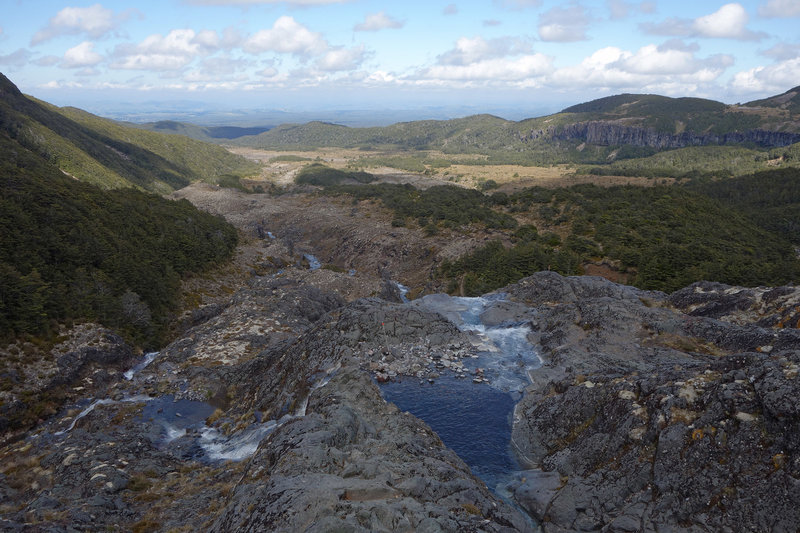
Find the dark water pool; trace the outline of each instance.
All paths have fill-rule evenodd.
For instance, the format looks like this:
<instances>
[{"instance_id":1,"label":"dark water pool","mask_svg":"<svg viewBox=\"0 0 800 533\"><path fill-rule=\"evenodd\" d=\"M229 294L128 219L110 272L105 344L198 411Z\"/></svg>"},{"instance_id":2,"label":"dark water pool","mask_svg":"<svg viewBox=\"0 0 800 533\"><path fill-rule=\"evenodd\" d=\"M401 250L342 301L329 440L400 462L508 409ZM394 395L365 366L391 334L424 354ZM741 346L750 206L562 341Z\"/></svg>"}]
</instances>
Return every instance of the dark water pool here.
<instances>
[{"instance_id":1,"label":"dark water pool","mask_svg":"<svg viewBox=\"0 0 800 533\"><path fill-rule=\"evenodd\" d=\"M510 473L521 470L511 451L510 444L511 424L515 400L510 393L500 391L485 384L474 384L471 380L442 375L433 385L427 382L420 383L419 379L409 378L380 385L385 399L425 421L440 437L445 444L456 452L470 467L475 475L484 481L490 489L496 490L498 485L508 480Z\"/></svg>"}]
</instances>

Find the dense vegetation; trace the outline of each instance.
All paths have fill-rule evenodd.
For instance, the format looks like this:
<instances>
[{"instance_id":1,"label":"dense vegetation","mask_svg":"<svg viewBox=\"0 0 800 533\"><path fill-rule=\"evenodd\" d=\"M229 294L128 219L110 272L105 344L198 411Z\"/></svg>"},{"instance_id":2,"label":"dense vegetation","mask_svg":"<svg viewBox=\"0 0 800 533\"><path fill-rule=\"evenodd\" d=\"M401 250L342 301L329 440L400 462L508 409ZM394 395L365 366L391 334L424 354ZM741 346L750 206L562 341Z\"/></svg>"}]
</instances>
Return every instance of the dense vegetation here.
<instances>
[{"instance_id":1,"label":"dense vegetation","mask_svg":"<svg viewBox=\"0 0 800 533\"><path fill-rule=\"evenodd\" d=\"M38 155L68 174L105 188L133 187L160 192L167 192L199 179L214 181L216 177L226 174L243 174L253 170L252 163L217 146L174 135L165 135L127 127L73 108L58 108L25 96L6 78L0 74L0 130L14 142Z\"/></svg>"},{"instance_id":2,"label":"dense vegetation","mask_svg":"<svg viewBox=\"0 0 800 533\"><path fill-rule=\"evenodd\" d=\"M297 174L296 183L323 186L326 194L336 195L347 194L358 200L378 200L387 208L393 210L395 218L393 224L397 226L405 225L407 218L416 219L419 224L432 232L437 231L438 226L453 228L474 223L479 223L491 228L514 228L517 224L514 218L491 207L498 201L501 197L489 197L475 190L449 185L435 186L425 190L419 190L411 185L387 184L353 185L341 184L345 180L354 180L367 184L375 179L373 175L363 172L346 172L316 164L305 167Z\"/></svg>"},{"instance_id":3,"label":"dense vegetation","mask_svg":"<svg viewBox=\"0 0 800 533\"><path fill-rule=\"evenodd\" d=\"M800 246L800 168L787 168L756 173L752 175L717 181L698 181L687 185L690 189L715 199L722 204L735 210L755 222L758 226L783 237L796 245Z\"/></svg>"},{"instance_id":4,"label":"dense vegetation","mask_svg":"<svg viewBox=\"0 0 800 533\"><path fill-rule=\"evenodd\" d=\"M170 314L176 308L180 279L183 274L197 271L227 257L236 245L236 231L221 219L199 211L186 201L175 202L132 189L105 191L66 177L57 169L36 155L14 144L8 136L0 134L0 147L6 156L0 160L0 338L6 339L25 334L45 337L57 333L57 323L78 320L96 320L127 334L134 341L146 346L158 345Z\"/></svg>"},{"instance_id":5,"label":"dense vegetation","mask_svg":"<svg viewBox=\"0 0 800 533\"><path fill-rule=\"evenodd\" d=\"M565 246L561 246L561 240L555 233L539 235L534 227L524 225L512 237L515 244L507 248L499 241L495 240L483 247L454 261L445 261L440 268L440 273L449 280L448 292L474 296L480 295L515 282L522 278L544 270L550 270L566 275L577 274L586 251L581 249L585 243L581 240L569 239Z\"/></svg>"},{"instance_id":6,"label":"dense vegetation","mask_svg":"<svg viewBox=\"0 0 800 533\"><path fill-rule=\"evenodd\" d=\"M620 154L619 160L609 164L581 169L581 172L597 175L686 178L704 174L718 176L739 176L754 173L764 169L783 168L797 168L800 164L800 142L789 146L767 150L736 146L716 146L690 147L666 151L651 155L643 154L631 157L626 154Z\"/></svg>"},{"instance_id":7,"label":"dense vegetation","mask_svg":"<svg viewBox=\"0 0 800 533\"><path fill-rule=\"evenodd\" d=\"M541 269L550 269L565 274L578 274L582 262L603 257L619 261L622 267L633 275L633 284L642 288L672 291L702 279L748 286L781 284L796 281L800 275L800 268L791 243L799 238L783 232L800 227L800 191L797 171L792 170L685 187L675 186L638 187L622 186L607 188L585 185L553 190L532 188L509 198L510 210L522 213L537 213L549 225L569 233L563 243L553 235L540 236L532 231L515 235L513 246L507 248L496 242L441 268L442 275L451 280L451 289L461 288L467 294L478 294L501 286Z\"/></svg>"},{"instance_id":8,"label":"dense vegetation","mask_svg":"<svg viewBox=\"0 0 800 533\"><path fill-rule=\"evenodd\" d=\"M344 171L335 169L316 163L303 167L297 174L295 178L295 183L313 185L326 187L340 184L344 182L370 183L376 179L373 175L365 172L355 171Z\"/></svg>"}]
</instances>

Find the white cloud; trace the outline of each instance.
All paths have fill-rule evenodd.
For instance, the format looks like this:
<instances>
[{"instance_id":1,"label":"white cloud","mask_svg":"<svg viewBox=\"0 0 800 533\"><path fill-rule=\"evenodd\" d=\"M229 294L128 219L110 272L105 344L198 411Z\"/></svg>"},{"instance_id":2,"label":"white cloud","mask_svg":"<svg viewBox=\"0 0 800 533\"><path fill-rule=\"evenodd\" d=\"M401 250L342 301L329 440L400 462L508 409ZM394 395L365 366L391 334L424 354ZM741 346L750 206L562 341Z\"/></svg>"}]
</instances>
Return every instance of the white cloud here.
<instances>
[{"instance_id":1,"label":"white cloud","mask_svg":"<svg viewBox=\"0 0 800 533\"><path fill-rule=\"evenodd\" d=\"M426 81L445 80L472 81L520 81L542 76L552 70L552 58L543 54L537 53L512 59L508 58L498 58L481 60L473 63L461 65L436 65L424 71L419 77Z\"/></svg>"},{"instance_id":2,"label":"white cloud","mask_svg":"<svg viewBox=\"0 0 800 533\"><path fill-rule=\"evenodd\" d=\"M670 46L646 45L634 53L614 47L608 47L598 50L577 65L559 69L548 78L547 83L552 86L574 91L591 90L604 90L640 92L651 92L682 95L695 94L702 89L709 90L734 60L728 55L717 55L702 59L694 56L694 47L680 46L675 42Z\"/></svg>"},{"instance_id":3,"label":"white cloud","mask_svg":"<svg viewBox=\"0 0 800 533\"><path fill-rule=\"evenodd\" d=\"M49 56L44 56L36 60L35 63L36 65L46 67L52 66L57 64L63 59L60 57L52 55L47 55Z\"/></svg>"},{"instance_id":4,"label":"white cloud","mask_svg":"<svg viewBox=\"0 0 800 533\"><path fill-rule=\"evenodd\" d=\"M438 56L437 63L443 65L465 65L483 60L513 55L519 55L531 52L531 45L519 39L509 38L502 38L487 40L482 37L478 36L473 38L461 37L456 43L455 48Z\"/></svg>"},{"instance_id":5,"label":"white cloud","mask_svg":"<svg viewBox=\"0 0 800 533\"><path fill-rule=\"evenodd\" d=\"M587 40L586 31L589 22L589 18L587 13L583 7L579 5L572 5L568 7L555 7L544 13L540 16L538 28L540 38L545 41L560 42L571 42Z\"/></svg>"},{"instance_id":6,"label":"white cloud","mask_svg":"<svg viewBox=\"0 0 800 533\"><path fill-rule=\"evenodd\" d=\"M115 16L112 10L104 8L100 3L85 8L77 7L66 7L49 20L48 25L39 31L33 36L31 44L35 45L61 35L75 35L84 33L93 39L97 39L114 30L121 21L127 18L128 14Z\"/></svg>"},{"instance_id":7,"label":"white cloud","mask_svg":"<svg viewBox=\"0 0 800 533\"><path fill-rule=\"evenodd\" d=\"M458 6L455 4L450 3L443 10L443 14L446 15L454 15L458 14Z\"/></svg>"},{"instance_id":8,"label":"white cloud","mask_svg":"<svg viewBox=\"0 0 800 533\"><path fill-rule=\"evenodd\" d=\"M358 24L352 29L355 31L378 31L384 29L398 29L404 26L405 22L396 19L388 15L383 11L376 13L366 14L364 22Z\"/></svg>"},{"instance_id":9,"label":"white cloud","mask_svg":"<svg viewBox=\"0 0 800 533\"><path fill-rule=\"evenodd\" d=\"M761 17L778 18L800 17L800 3L796 0L769 0L760 5L758 12Z\"/></svg>"},{"instance_id":10,"label":"white cloud","mask_svg":"<svg viewBox=\"0 0 800 533\"><path fill-rule=\"evenodd\" d=\"M754 32L747 29L749 17L744 7L738 3L730 3L724 5L711 14L699 17L693 20L671 17L658 24L644 24L640 26L645 32L658 35L686 36L712 38L726 38L740 40L759 40L767 36L762 32Z\"/></svg>"},{"instance_id":11,"label":"white cloud","mask_svg":"<svg viewBox=\"0 0 800 533\"><path fill-rule=\"evenodd\" d=\"M734 91L741 94L756 93L783 93L789 88L797 86L800 79L800 56L768 66L762 66L736 73L732 79L731 86Z\"/></svg>"},{"instance_id":12,"label":"white cloud","mask_svg":"<svg viewBox=\"0 0 800 533\"><path fill-rule=\"evenodd\" d=\"M183 0L187 3L195 5L214 6L241 6L260 5L283 4L294 6L301 6L306 7L308 6L346 3L351 0Z\"/></svg>"},{"instance_id":13,"label":"white cloud","mask_svg":"<svg viewBox=\"0 0 800 533\"><path fill-rule=\"evenodd\" d=\"M697 60L691 48L682 49L658 47L651 44L641 48L634 54L622 58L611 66L627 73L666 76L678 74L691 74L703 71L713 72L718 69L723 69L733 64L733 58L727 55L713 56L705 60Z\"/></svg>"},{"instance_id":14,"label":"white cloud","mask_svg":"<svg viewBox=\"0 0 800 533\"><path fill-rule=\"evenodd\" d=\"M493 0L494 4L504 8L518 10L533 7L537 7L542 4L542 0Z\"/></svg>"},{"instance_id":15,"label":"white cloud","mask_svg":"<svg viewBox=\"0 0 800 533\"><path fill-rule=\"evenodd\" d=\"M637 2L627 2L624 0L607 0L607 4L610 14L610 19L618 20L627 18L632 12L651 13L655 11L655 3L649 1Z\"/></svg>"},{"instance_id":16,"label":"white cloud","mask_svg":"<svg viewBox=\"0 0 800 533\"><path fill-rule=\"evenodd\" d=\"M200 40L194 30L188 29L171 30L166 36L154 34L147 37L139 44L134 46L126 45L117 46L113 55L118 58L112 65L113 68L121 69L166 71L183 69L198 57L209 54L214 50L210 48L210 37L209 33L201 32L203 36Z\"/></svg>"},{"instance_id":17,"label":"white cloud","mask_svg":"<svg viewBox=\"0 0 800 533\"><path fill-rule=\"evenodd\" d=\"M65 53L61 66L65 68L82 68L91 67L96 65L103 61L103 57L94 51L94 43L87 41L69 49Z\"/></svg>"},{"instance_id":18,"label":"white cloud","mask_svg":"<svg viewBox=\"0 0 800 533\"><path fill-rule=\"evenodd\" d=\"M364 44L353 48L337 48L329 51L317 61L316 66L321 70L329 72L353 70L359 67L366 56Z\"/></svg>"},{"instance_id":19,"label":"white cloud","mask_svg":"<svg viewBox=\"0 0 800 533\"><path fill-rule=\"evenodd\" d=\"M502 25L502 22L496 19L487 19L482 22L483 27L493 27Z\"/></svg>"},{"instance_id":20,"label":"white cloud","mask_svg":"<svg viewBox=\"0 0 800 533\"><path fill-rule=\"evenodd\" d=\"M205 49L214 50L220 48L220 40L216 31L210 30L202 30L193 37L192 42Z\"/></svg>"},{"instance_id":21,"label":"white cloud","mask_svg":"<svg viewBox=\"0 0 800 533\"><path fill-rule=\"evenodd\" d=\"M31 57L31 52L26 49L21 48L9 54L5 55L0 55L0 65L6 65L16 67L23 67L28 63Z\"/></svg>"},{"instance_id":22,"label":"white cloud","mask_svg":"<svg viewBox=\"0 0 800 533\"><path fill-rule=\"evenodd\" d=\"M283 16L276 20L271 29L260 31L248 38L243 45L243 49L250 53L256 54L268 51L283 53L288 53L300 56L316 55L325 51L329 46L320 33L313 32L304 26L296 22L294 18L289 16Z\"/></svg>"},{"instance_id":23,"label":"white cloud","mask_svg":"<svg viewBox=\"0 0 800 533\"><path fill-rule=\"evenodd\" d=\"M737 3L732 3L721 6L719 10L711 14L697 18L692 25L693 30L699 35L707 37L726 38L741 38L748 33L746 27L749 18L746 11L742 5Z\"/></svg>"},{"instance_id":24,"label":"white cloud","mask_svg":"<svg viewBox=\"0 0 800 533\"><path fill-rule=\"evenodd\" d=\"M249 61L228 56L206 58L200 62L199 69L192 72L185 76L185 80L191 82L199 82L224 80L227 82L238 82L245 81L246 77L243 73L250 65Z\"/></svg>"},{"instance_id":25,"label":"white cloud","mask_svg":"<svg viewBox=\"0 0 800 533\"><path fill-rule=\"evenodd\" d=\"M785 43L778 43L766 50L759 52L761 55L779 60L786 60L800 57L800 43L795 44Z\"/></svg>"}]
</instances>

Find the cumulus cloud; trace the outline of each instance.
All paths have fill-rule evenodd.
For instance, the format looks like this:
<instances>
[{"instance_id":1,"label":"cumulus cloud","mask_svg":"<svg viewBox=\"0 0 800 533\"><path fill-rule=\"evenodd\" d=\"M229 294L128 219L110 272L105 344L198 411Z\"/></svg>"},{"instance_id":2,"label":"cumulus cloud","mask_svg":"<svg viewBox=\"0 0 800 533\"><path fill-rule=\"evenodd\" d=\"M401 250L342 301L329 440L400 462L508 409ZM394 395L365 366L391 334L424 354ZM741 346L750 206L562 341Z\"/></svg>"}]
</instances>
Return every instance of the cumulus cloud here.
<instances>
[{"instance_id":1,"label":"cumulus cloud","mask_svg":"<svg viewBox=\"0 0 800 533\"><path fill-rule=\"evenodd\" d=\"M384 29L398 29L404 26L405 22L396 19L388 15L383 11L377 13L367 14L364 21L354 26L353 31L378 31Z\"/></svg>"},{"instance_id":2,"label":"cumulus cloud","mask_svg":"<svg viewBox=\"0 0 800 533\"><path fill-rule=\"evenodd\" d=\"M715 38L724 38L742 40L759 40L766 36L763 32L754 32L747 29L749 17L744 7L737 3L730 3L724 5L713 13L693 19L670 18L656 24L644 24L640 26L647 34Z\"/></svg>"},{"instance_id":3,"label":"cumulus cloud","mask_svg":"<svg viewBox=\"0 0 800 533\"><path fill-rule=\"evenodd\" d=\"M47 25L33 36L31 44L35 45L62 35L72 35L85 34L94 39L98 39L114 30L118 24L128 18L130 12L115 16L113 11L105 8L98 3L86 8L76 7L67 7L63 9L50 19Z\"/></svg>"},{"instance_id":4,"label":"cumulus cloud","mask_svg":"<svg viewBox=\"0 0 800 533\"><path fill-rule=\"evenodd\" d=\"M251 36L244 42L243 49L250 53L256 54L268 51L293 54L299 56L315 55L324 52L329 46L320 33L313 32L304 26L296 22L294 18L289 16L283 16L276 20L271 29L262 30Z\"/></svg>"},{"instance_id":5,"label":"cumulus cloud","mask_svg":"<svg viewBox=\"0 0 800 533\"><path fill-rule=\"evenodd\" d=\"M316 67L323 71L332 72L353 70L359 67L364 60L366 54L364 44L353 48L336 48L329 51L316 62Z\"/></svg>"},{"instance_id":6,"label":"cumulus cloud","mask_svg":"<svg viewBox=\"0 0 800 533\"><path fill-rule=\"evenodd\" d=\"M35 62L36 65L46 67L52 66L57 64L62 61L62 58L57 56L52 55L48 55L37 59Z\"/></svg>"},{"instance_id":7,"label":"cumulus cloud","mask_svg":"<svg viewBox=\"0 0 800 533\"><path fill-rule=\"evenodd\" d=\"M456 43L455 48L438 56L437 63L441 65L465 65L483 60L527 53L531 52L531 45L521 40L507 37L487 40L478 36L473 38L461 37Z\"/></svg>"},{"instance_id":8,"label":"cumulus cloud","mask_svg":"<svg viewBox=\"0 0 800 533\"><path fill-rule=\"evenodd\" d=\"M494 0L494 4L500 7L509 9L518 10L533 7L537 7L542 4L542 0Z\"/></svg>"},{"instance_id":9,"label":"cumulus cloud","mask_svg":"<svg viewBox=\"0 0 800 533\"><path fill-rule=\"evenodd\" d=\"M702 85L714 83L733 62L732 57L725 55L717 55L706 58L696 58L692 46L680 46L674 43L667 46L646 45L635 52L628 51L615 47L602 48L583 60L580 64L559 69L550 76L549 81L553 86L571 89L596 88L615 90L651 91L684 94L692 94Z\"/></svg>"},{"instance_id":10,"label":"cumulus cloud","mask_svg":"<svg viewBox=\"0 0 800 533\"><path fill-rule=\"evenodd\" d=\"M773 58L777 60L786 60L800 57L800 43L795 44L785 43L778 43L772 47L759 53L764 56Z\"/></svg>"},{"instance_id":11,"label":"cumulus cloud","mask_svg":"<svg viewBox=\"0 0 800 533\"><path fill-rule=\"evenodd\" d=\"M733 64L733 56L725 55L716 55L701 61L695 57L692 48L658 47L654 45L648 45L639 49L636 53L622 57L616 62L611 64L611 68L617 68L625 72L636 74L644 74L664 76L680 74L691 74L699 72L705 69L718 69L722 70Z\"/></svg>"},{"instance_id":12,"label":"cumulus cloud","mask_svg":"<svg viewBox=\"0 0 800 533\"><path fill-rule=\"evenodd\" d=\"M770 18L779 18L800 17L800 3L796 0L768 0L760 5L758 12L760 16Z\"/></svg>"},{"instance_id":13,"label":"cumulus cloud","mask_svg":"<svg viewBox=\"0 0 800 533\"><path fill-rule=\"evenodd\" d=\"M749 18L747 12L741 4L735 3L732 3L721 6L719 10L711 14L700 17L694 20L692 27L696 34L707 37L728 38L738 39L743 38L750 38L751 33L746 28Z\"/></svg>"},{"instance_id":14,"label":"cumulus cloud","mask_svg":"<svg viewBox=\"0 0 800 533\"><path fill-rule=\"evenodd\" d=\"M760 66L744 71L736 73L731 82L731 86L734 91L742 94L755 93L784 93L788 87L796 87L800 78L800 56L767 66Z\"/></svg>"},{"instance_id":15,"label":"cumulus cloud","mask_svg":"<svg viewBox=\"0 0 800 533\"><path fill-rule=\"evenodd\" d=\"M92 67L103 61L103 57L94 51L94 43L86 41L76 46L69 49L65 52L61 66L65 68L83 68Z\"/></svg>"},{"instance_id":16,"label":"cumulus cloud","mask_svg":"<svg viewBox=\"0 0 800 533\"><path fill-rule=\"evenodd\" d=\"M586 32L589 22L589 18L585 9L579 5L572 5L567 7L555 7L544 13L540 16L538 28L540 38L545 41L562 42L570 42L587 40Z\"/></svg>"},{"instance_id":17,"label":"cumulus cloud","mask_svg":"<svg viewBox=\"0 0 800 533\"><path fill-rule=\"evenodd\" d=\"M655 12L655 3L650 1L638 2L627 2L624 0L607 0L607 4L610 14L610 19L618 20L627 18L632 12L651 13Z\"/></svg>"},{"instance_id":18,"label":"cumulus cloud","mask_svg":"<svg viewBox=\"0 0 800 533\"><path fill-rule=\"evenodd\" d=\"M343 3L349 2L351 0L184 0L187 4L210 6L246 6L259 5L282 4L305 7L317 5L323 5Z\"/></svg>"},{"instance_id":19,"label":"cumulus cloud","mask_svg":"<svg viewBox=\"0 0 800 533\"><path fill-rule=\"evenodd\" d=\"M30 60L32 53L26 49L21 48L9 54L5 55L0 55L0 65L7 65L13 67L21 67L26 65Z\"/></svg>"},{"instance_id":20,"label":"cumulus cloud","mask_svg":"<svg viewBox=\"0 0 800 533\"><path fill-rule=\"evenodd\" d=\"M214 51L211 35L205 31L198 34L192 29L178 29L170 31L167 35L154 34L149 36L137 45L121 45L116 48L113 55L117 58L111 67L119 69L169 71L182 69L199 57L210 54Z\"/></svg>"},{"instance_id":21,"label":"cumulus cloud","mask_svg":"<svg viewBox=\"0 0 800 533\"><path fill-rule=\"evenodd\" d=\"M229 82L243 81L247 78L242 73L250 66L250 62L243 59L226 56L220 57L212 57L203 59L199 65L199 69L189 73L184 79L190 82L215 81L223 79Z\"/></svg>"},{"instance_id":22,"label":"cumulus cloud","mask_svg":"<svg viewBox=\"0 0 800 533\"><path fill-rule=\"evenodd\" d=\"M443 10L443 14L446 15L454 15L458 14L458 6L455 4L448 4Z\"/></svg>"},{"instance_id":23,"label":"cumulus cloud","mask_svg":"<svg viewBox=\"0 0 800 533\"><path fill-rule=\"evenodd\" d=\"M422 72L418 77L423 80L430 81L444 80L449 81L520 81L542 76L552 70L552 58L540 53L526 55L516 58L500 58L486 59L471 63L458 65L448 64L436 65Z\"/></svg>"}]
</instances>

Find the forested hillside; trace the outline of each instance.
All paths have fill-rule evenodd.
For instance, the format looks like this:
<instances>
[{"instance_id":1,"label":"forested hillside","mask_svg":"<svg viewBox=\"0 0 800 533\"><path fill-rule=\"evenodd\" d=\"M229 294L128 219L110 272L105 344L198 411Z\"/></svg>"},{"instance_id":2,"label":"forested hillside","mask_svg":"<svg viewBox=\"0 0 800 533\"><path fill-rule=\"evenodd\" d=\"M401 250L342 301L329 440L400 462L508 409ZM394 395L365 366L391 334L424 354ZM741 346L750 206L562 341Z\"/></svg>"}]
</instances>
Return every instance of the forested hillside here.
<instances>
[{"instance_id":1,"label":"forested hillside","mask_svg":"<svg viewBox=\"0 0 800 533\"><path fill-rule=\"evenodd\" d=\"M7 339L20 334L49 335L57 332L57 323L75 320L96 320L124 332L145 345L157 344L176 302L181 276L222 260L230 254L237 241L236 231L221 219L199 211L186 201L175 202L129 188L107 191L71 179L33 153L13 143L5 133L0 133L0 148L4 156L0 162L0 338Z\"/></svg>"},{"instance_id":2,"label":"forested hillside","mask_svg":"<svg viewBox=\"0 0 800 533\"><path fill-rule=\"evenodd\" d=\"M201 270L228 257L237 242L236 230L221 219L199 211L186 201L174 202L136 189L169 189L237 167L239 159L231 159L233 167L220 166L204 175L191 169L206 157L212 169L218 147L201 143L181 145L187 140L133 130L137 134L123 139L131 131L77 110L68 111L76 120L60 114L56 109L23 96L6 78L0 78L0 339L7 340L20 335L50 337L58 332L58 324L90 319L114 327L141 345L158 346L177 301L181 275ZM182 159L182 155L200 147L211 151L198 151L194 162ZM160 143L160 155L141 146ZM93 181L113 190L99 189Z\"/></svg>"},{"instance_id":3,"label":"forested hillside","mask_svg":"<svg viewBox=\"0 0 800 533\"><path fill-rule=\"evenodd\" d=\"M254 171L254 164L217 146L174 135L164 135L123 126L76 109L61 109L25 96L7 78L0 74L0 130L13 142L31 151L60 169L63 173L104 188L134 187L157 192L168 192L198 180L214 181L225 174L243 174Z\"/></svg>"},{"instance_id":4,"label":"forested hillside","mask_svg":"<svg viewBox=\"0 0 800 533\"><path fill-rule=\"evenodd\" d=\"M553 189L533 187L511 195L500 192L489 195L450 185L419 190L409 185L381 184L356 185L319 182L326 194L346 194L358 200L372 199L394 212L393 226L416 225L431 235L447 229L459 232L484 228L502 231L505 236L459 259L445 262L439 272L449 283L449 291L480 295L542 270L551 270L564 274L580 274L587 263L605 260L617 265L620 272L636 287L670 292L702 279L747 286L786 284L800 279L800 266L794 250L800 225L800 169L784 169L732 179L714 180L700 179L681 185L644 187L580 185ZM323 167L316 165L313 172L320 173ZM536 221L535 225L518 221Z\"/></svg>"}]
</instances>

